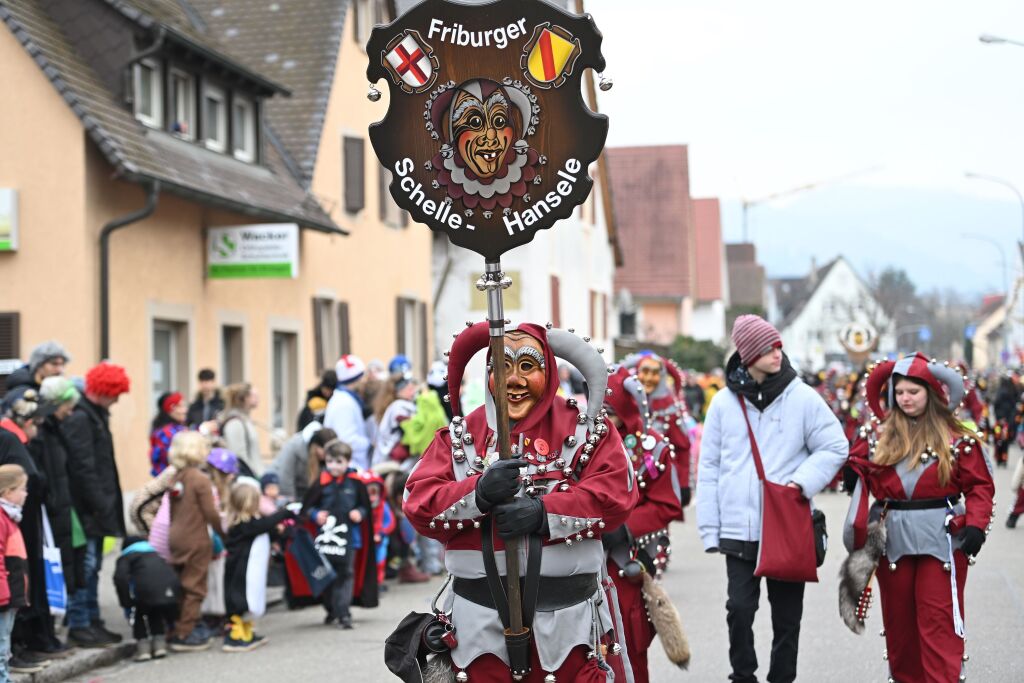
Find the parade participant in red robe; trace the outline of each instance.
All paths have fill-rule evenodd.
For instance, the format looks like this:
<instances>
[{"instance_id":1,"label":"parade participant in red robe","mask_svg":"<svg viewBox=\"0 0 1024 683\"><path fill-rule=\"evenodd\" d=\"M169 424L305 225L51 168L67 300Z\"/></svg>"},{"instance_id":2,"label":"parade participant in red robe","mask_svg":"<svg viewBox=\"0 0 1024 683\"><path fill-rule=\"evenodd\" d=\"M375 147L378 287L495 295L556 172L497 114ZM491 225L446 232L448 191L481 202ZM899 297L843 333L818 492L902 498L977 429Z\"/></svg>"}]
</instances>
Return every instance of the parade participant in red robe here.
<instances>
[{"instance_id":1,"label":"parade participant in red robe","mask_svg":"<svg viewBox=\"0 0 1024 683\"><path fill-rule=\"evenodd\" d=\"M876 416L884 418L879 426L877 440L870 431L851 448L850 463L859 476L844 529L844 542L851 551L865 546L869 525L882 521L884 551L877 570L891 681L902 683L945 683L965 679L967 658L964 654L964 592L967 568L984 543L993 513L994 483L980 442L952 414L964 393L962 376L955 370L918 354L900 360L880 363L871 372L867 384L867 402ZM886 387L888 414L884 413L879 400ZM869 493L876 501L869 506Z\"/></svg>"},{"instance_id":2,"label":"parade participant in red robe","mask_svg":"<svg viewBox=\"0 0 1024 683\"><path fill-rule=\"evenodd\" d=\"M631 368L645 391L651 416L650 427L668 438L675 450L675 464L677 468L681 487L682 507L688 506L691 498L690 475L690 441L686 432L689 413L682 395L683 382L681 374L675 364L649 351L644 350L626 359L623 364ZM671 375L676 386L670 388L666 375ZM678 519L683 520L683 515L681 510Z\"/></svg>"},{"instance_id":3,"label":"parade participant in red robe","mask_svg":"<svg viewBox=\"0 0 1024 683\"><path fill-rule=\"evenodd\" d=\"M636 489L618 432L607 427L600 412L607 379L605 363L594 350L570 333L524 324L505 333L505 358L489 359L506 365L512 460L498 460L492 377L486 405L461 418L459 391L466 364L488 342L488 326L483 323L471 326L458 337L450 353L448 388L455 416L450 427L439 431L408 479L403 510L418 532L446 543L445 564L453 579L444 609L455 629L450 654L457 681L512 681L504 635L503 591L496 575L505 573L504 538L520 537L520 567L524 569L523 622L532 630L531 652L532 668L522 681L605 682L609 670L622 672L620 646L612 639L613 619L602 589L604 554L601 537L605 530L620 527L636 502ZM587 411L579 410L574 400L556 396L558 385L556 355L574 365L587 378L590 392Z\"/></svg>"},{"instance_id":4,"label":"parade participant in red robe","mask_svg":"<svg viewBox=\"0 0 1024 683\"><path fill-rule=\"evenodd\" d=\"M649 682L647 654L656 632L643 595L643 572L649 573L653 577L660 576L669 551L668 525L682 516L681 488L676 467L674 448L667 438L649 427L650 414L644 389L626 368L619 368L609 379L609 392L606 402L610 419L622 438L636 477L639 499L624 525L606 535L603 539L609 555L608 572L613 581L622 618L629 662L635 683Z\"/></svg>"}]
</instances>

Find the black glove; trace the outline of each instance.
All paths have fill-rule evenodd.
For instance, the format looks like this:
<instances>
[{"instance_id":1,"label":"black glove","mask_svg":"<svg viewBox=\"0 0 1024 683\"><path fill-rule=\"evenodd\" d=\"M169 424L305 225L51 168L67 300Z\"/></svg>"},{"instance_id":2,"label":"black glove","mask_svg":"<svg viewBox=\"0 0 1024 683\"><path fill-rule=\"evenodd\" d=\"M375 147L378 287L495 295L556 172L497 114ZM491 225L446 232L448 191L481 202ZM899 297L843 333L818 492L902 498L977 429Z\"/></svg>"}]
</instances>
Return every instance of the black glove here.
<instances>
[{"instance_id":1,"label":"black glove","mask_svg":"<svg viewBox=\"0 0 1024 683\"><path fill-rule=\"evenodd\" d=\"M519 490L520 484L519 478L520 474L519 470L527 466L527 462L519 460L499 460L489 466L478 479L475 488L477 507L484 513L488 512L493 506L510 498Z\"/></svg>"},{"instance_id":2,"label":"black glove","mask_svg":"<svg viewBox=\"0 0 1024 683\"><path fill-rule=\"evenodd\" d=\"M859 475L853 468L847 465L842 468L842 479L844 492L851 496L852 496L856 485L859 479Z\"/></svg>"},{"instance_id":3,"label":"black glove","mask_svg":"<svg viewBox=\"0 0 1024 683\"><path fill-rule=\"evenodd\" d=\"M690 504L692 495L690 487L682 487L680 490L681 503L681 507L685 508Z\"/></svg>"},{"instance_id":4,"label":"black glove","mask_svg":"<svg viewBox=\"0 0 1024 683\"><path fill-rule=\"evenodd\" d=\"M613 530L604 532L601 536L602 544L605 549L611 549L631 545L633 539L625 523Z\"/></svg>"},{"instance_id":5,"label":"black glove","mask_svg":"<svg viewBox=\"0 0 1024 683\"><path fill-rule=\"evenodd\" d=\"M516 498L509 502L498 504L494 510L494 517L499 535L504 539L526 535L538 531L542 531L546 524L546 513L541 500L527 496Z\"/></svg>"},{"instance_id":6,"label":"black glove","mask_svg":"<svg viewBox=\"0 0 1024 683\"><path fill-rule=\"evenodd\" d=\"M980 528L973 526L966 526L961 532L960 536L961 542L961 549L967 556L975 556L980 550L986 539L985 532Z\"/></svg>"}]
</instances>

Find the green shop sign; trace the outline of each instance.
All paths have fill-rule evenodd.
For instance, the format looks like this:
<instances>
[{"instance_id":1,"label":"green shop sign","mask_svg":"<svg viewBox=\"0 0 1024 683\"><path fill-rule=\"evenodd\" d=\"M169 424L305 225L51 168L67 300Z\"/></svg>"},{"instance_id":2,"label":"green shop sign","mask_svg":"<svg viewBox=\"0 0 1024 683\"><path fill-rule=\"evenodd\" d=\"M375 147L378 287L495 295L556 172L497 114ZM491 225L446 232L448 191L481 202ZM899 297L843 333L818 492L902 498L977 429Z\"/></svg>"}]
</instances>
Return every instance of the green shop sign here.
<instances>
[{"instance_id":1,"label":"green shop sign","mask_svg":"<svg viewBox=\"0 0 1024 683\"><path fill-rule=\"evenodd\" d=\"M298 247L298 226L294 224L265 224L210 228L207 232L207 276L212 279L265 278L297 278L299 268Z\"/></svg>"}]
</instances>

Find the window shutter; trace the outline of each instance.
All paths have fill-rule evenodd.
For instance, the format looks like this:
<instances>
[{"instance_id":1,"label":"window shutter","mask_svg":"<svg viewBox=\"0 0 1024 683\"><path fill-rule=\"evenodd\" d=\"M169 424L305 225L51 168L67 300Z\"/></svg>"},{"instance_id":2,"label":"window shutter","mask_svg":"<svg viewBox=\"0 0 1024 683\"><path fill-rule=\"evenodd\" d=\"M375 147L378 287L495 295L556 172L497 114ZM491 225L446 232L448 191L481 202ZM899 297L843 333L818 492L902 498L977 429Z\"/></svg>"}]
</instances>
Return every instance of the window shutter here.
<instances>
[{"instance_id":1,"label":"window shutter","mask_svg":"<svg viewBox=\"0 0 1024 683\"><path fill-rule=\"evenodd\" d=\"M551 321L554 327L561 328L560 305L560 282L558 276L552 275L550 279L551 299Z\"/></svg>"},{"instance_id":2,"label":"window shutter","mask_svg":"<svg viewBox=\"0 0 1024 683\"><path fill-rule=\"evenodd\" d=\"M387 170L381 165L378 172L379 184L379 219L382 223L386 221L387 215L387 202L389 197L388 184L389 179Z\"/></svg>"},{"instance_id":3,"label":"window shutter","mask_svg":"<svg viewBox=\"0 0 1024 683\"><path fill-rule=\"evenodd\" d=\"M396 354L403 354L406 352L405 345L405 323L404 316L405 300L402 298L396 298Z\"/></svg>"},{"instance_id":4,"label":"window shutter","mask_svg":"<svg viewBox=\"0 0 1024 683\"><path fill-rule=\"evenodd\" d=\"M601 337L604 339L608 339L608 295L603 293L600 296L601 323Z\"/></svg>"},{"instance_id":5,"label":"window shutter","mask_svg":"<svg viewBox=\"0 0 1024 683\"><path fill-rule=\"evenodd\" d=\"M0 313L0 360L10 360L20 358L20 315L17 311ZM0 375L0 397L6 393L6 381L7 375Z\"/></svg>"},{"instance_id":6,"label":"window shutter","mask_svg":"<svg viewBox=\"0 0 1024 683\"><path fill-rule=\"evenodd\" d=\"M428 370L426 366L428 357L427 308L425 302L417 302L417 317L420 335L419 342L419 355L417 367L424 378Z\"/></svg>"},{"instance_id":7,"label":"window shutter","mask_svg":"<svg viewBox=\"0 0 1024 683\"><path fill-rule=\"evenodd\" d=\"M321 300L317 298L313 298L312 302L313 314L313 330L314 352L314 358L316 369L318 375L322 373L325 366L325 359L323 339L323 331L321 321Z\"/></svg>"},{"instance_id":8,"label":"window shutter","mask_svg":"<svg viewBox=\"0 0 1024 683\"><path fill-rule=\"evenodd\" d=\"M349 323L349 306L347 302L338 302L337 307L339 330L340 355L351 354L350 326Z\"/></svg>"},{"instance_id":9,"label":"window shutter","mask_svg":"<svg viewBox=\"0 0 1024 683\"><path fill-rule=\"evenodd\" d=\"M593 338L597 337L597 331L598 327L597 322L597 293L592 290L589 293L589 315L590 319L589 326L589 336Z\"/></svg>"},{"instance_id":10,"label":"window shutter","mask_svg":"<svg viewBox=\"0 0 1024 683\"><path fill-rule=\"evenodd\" d=\"M344 198L346 211L350 213L357 213L365 207L364 158L364 142L362 138L344 137L343 142Z\"/></svg>"}]
</instances>

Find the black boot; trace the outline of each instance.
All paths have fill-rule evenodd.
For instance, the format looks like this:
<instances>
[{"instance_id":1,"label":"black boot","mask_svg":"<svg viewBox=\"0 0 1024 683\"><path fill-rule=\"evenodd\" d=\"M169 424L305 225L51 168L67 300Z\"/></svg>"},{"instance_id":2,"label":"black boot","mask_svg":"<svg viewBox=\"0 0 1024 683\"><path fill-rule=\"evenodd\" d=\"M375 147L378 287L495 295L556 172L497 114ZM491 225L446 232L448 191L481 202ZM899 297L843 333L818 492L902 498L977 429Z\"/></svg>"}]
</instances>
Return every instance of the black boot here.
<instances>
[{"instance_id":1,"label":"black boot","mask_svg":"<svg viewBox=\"0 0 1024 683\"><path fill-rule=\"evenodd\" d=\"M1008 517L1006 521L1006 527L1010 529L1014 529L1016 527L1018 519L1021 516L1018 514L1011 513Z\"/></svg>"}]
</instances>

